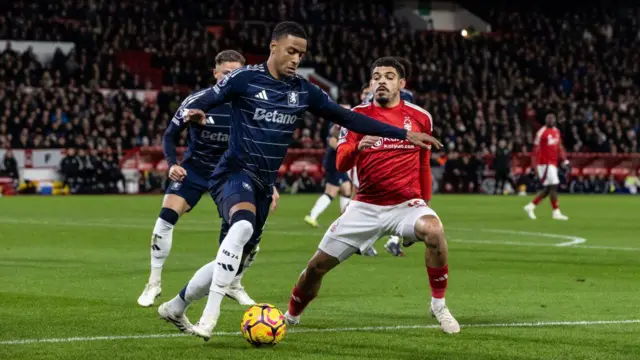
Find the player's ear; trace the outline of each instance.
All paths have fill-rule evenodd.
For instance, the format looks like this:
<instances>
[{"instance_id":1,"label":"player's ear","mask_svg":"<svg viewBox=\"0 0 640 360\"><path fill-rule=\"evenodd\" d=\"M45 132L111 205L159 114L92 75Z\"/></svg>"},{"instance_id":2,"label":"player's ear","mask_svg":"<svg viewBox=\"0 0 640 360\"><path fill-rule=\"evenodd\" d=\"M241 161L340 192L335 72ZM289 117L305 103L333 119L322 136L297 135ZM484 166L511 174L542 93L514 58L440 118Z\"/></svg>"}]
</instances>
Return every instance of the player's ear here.
<instances>
[{"instance_id":1,"label":"player's ear","mask_svg":"<svg viewBox=\"0 0 640 360\"><path fill-rule=\"evenodd\" d=\"M274 54L276 50L277 44L276 40L272 40L270 43L270 53L273 54Z\"/></svg>"},{"instance_id":2,"label":"player's ear","mask_svg":"<svg viewBox=\"0 0 640 360\"><path fill-rule=\"evenodd\" d=\"M400 89L404 89L406 85L406 79L402 78L401 80L400 78L399 87Z\"/></svg>"}]
</instances>

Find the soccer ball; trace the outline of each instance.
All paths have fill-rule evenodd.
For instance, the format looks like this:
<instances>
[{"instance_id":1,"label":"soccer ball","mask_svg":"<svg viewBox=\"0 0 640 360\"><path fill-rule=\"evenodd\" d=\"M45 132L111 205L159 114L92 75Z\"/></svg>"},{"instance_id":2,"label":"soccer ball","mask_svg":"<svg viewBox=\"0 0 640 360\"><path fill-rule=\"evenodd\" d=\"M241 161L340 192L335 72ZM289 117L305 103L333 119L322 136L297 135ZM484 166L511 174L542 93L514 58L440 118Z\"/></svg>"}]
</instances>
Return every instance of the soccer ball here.
<instances>
[{"instance_id":1,"label":"soccer ball","mask_svg":"<svg viewBox=\"0 0 640 360\"><path fill-rule=\"evenodd\" d=\"M283 313L272 305L264 303L251 306L245 313L241 322L241 329L243 337L251 344L256 347L267 345L272 346L280 342L284 338L286 331L286 325Z\"/></svg>"}]
</instances>

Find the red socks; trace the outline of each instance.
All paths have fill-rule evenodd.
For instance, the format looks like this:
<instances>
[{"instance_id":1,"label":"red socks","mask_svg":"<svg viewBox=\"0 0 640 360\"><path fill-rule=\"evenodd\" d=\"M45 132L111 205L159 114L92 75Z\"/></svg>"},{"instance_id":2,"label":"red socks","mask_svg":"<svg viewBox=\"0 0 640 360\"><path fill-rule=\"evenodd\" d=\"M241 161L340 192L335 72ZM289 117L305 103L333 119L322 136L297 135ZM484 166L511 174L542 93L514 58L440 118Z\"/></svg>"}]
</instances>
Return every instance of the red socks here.
<instances>
[{"instance_id":1,"label":"red socks","mask_svg":"<svg viewBox=\"0 0 640 360\"><path fill-rule=\"evenodd\" d=\"M289 303L288 307L288 311L290 315L296 316L300 315L308 305L312 301L315 296L310 296L301 292L298 288L294 286Z\"/></svg>"},{"instance_id":2,"label":"red socks","mask_svg":"<svg viewBox=\"0 0 640 360\"><path fill-rule=\"evenodd\" d=\"M427 271L431 290L432 297L439 299L444 298L447 286L448 276L448 264L443 267L439 268L435 268L427 267Z\"/></svg>"},{"instance_id":3,"label":"red socks","mask_svg":"<svg viewBox=\"0 0 640 360\"><path fill-rule=\"evenodd\" d=\"M538 196L540 195L537 195L532 202L533 204L537 206L542 200L542 197Z\"/></svg>"},{"instance_id":4,"label":"red socks","mask_svg":"<svg viewBox=\"0 0 640 360\"><path fill-rule=\"evenodd\" d=\"M557 199L555 200L551 200L551 204L553 209L555 210L559 209L558 201Z\"/></svg>"}]
</instances>

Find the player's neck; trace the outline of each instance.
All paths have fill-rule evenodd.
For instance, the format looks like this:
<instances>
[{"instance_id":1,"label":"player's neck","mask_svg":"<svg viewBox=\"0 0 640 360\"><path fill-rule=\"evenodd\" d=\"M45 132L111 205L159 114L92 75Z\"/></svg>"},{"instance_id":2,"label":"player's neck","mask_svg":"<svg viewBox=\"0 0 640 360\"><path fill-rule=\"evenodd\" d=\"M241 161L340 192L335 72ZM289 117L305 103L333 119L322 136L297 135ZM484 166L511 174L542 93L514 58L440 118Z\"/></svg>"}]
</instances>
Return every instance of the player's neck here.
<instances>
[{"instance_id":1,"label":"player's neck","mask_svg":"<svg viewBox=\"0 0 640 360\"><path fill-rule=\"evenodd\" d=\"M401 104L401 100L398 95L394 101L391 101L383 105L378 102L375 98L373 102L376 107L379 107L387 109L393 108Z\"/></svg>"},{"instance_id":2,"label":"player's neck","mask_svg":"<svg viewBox=\"0 0 640 360\"><path fill-rule=\"evenodd\" d=\"M282 78L280 77L282 76L278 75L277 68L272 57L269 57L267 61L267 68L269 75L275 79L279 80Z\"/></svg>"}]
</instances>

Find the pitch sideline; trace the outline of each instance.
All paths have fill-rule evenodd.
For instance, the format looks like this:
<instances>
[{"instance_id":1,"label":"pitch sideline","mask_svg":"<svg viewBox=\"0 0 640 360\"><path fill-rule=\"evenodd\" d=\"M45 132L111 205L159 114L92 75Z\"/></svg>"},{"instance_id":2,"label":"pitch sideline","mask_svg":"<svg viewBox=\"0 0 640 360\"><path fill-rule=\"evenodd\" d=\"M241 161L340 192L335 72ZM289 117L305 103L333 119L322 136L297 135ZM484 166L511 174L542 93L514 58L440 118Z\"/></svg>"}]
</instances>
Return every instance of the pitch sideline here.
<instances>
[{"instance_id":1,"label":"pitch sideline","mask_svg":"<svg viewBox=\"0 0 640 360\"><path fill-rule=\"evenodd\" d=\"M165 334L127 335L83 337L52 338L34 339L26 339L8 340L0 341L0 345L24 345L42 343L65 343L76 342L105 341L166 338L185 337L191 336L180 333ZM536 322L501 323L485 324L476 324L460 325L464 328L505 328L528 327L569 326L614 325L640 324L640 319L633 319L631 320L578 321L558 321ZM438 329L439 325L434 324L432 325L410 325L388 326L351 327L315 329L317 328L303 328L293 329L289 331L290 334L321 333L383 331L392 331L412 329ZM241 332L214 332L212 336L239 336Z\"/></svg>"}]
</instances>

